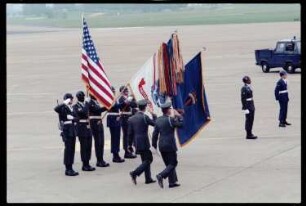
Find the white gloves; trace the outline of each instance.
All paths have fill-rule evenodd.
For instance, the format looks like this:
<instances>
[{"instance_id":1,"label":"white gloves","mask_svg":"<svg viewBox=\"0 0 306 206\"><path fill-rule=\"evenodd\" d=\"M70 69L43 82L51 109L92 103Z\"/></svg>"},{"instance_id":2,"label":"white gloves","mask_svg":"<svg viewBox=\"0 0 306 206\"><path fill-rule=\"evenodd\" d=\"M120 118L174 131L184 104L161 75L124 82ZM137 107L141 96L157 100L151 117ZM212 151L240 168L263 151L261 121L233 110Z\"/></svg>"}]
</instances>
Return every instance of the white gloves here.
<instances>
[{"instance_id":1,"label":"white gloves","mask_svg":"<svg viewBox=\"0 0 306 206\"><path fill-rule=\"evenodd\" d=\"M130 96L126 99L130 102L134 99L132 98L134 97Z\"/></svg>"},{"instance_id":2,"label":"white gloves","mask_svg":"<svg viewBox=\"0 0 306 206\"><path fill-rule=\"evenodd\" d=\"M247 109L242 111L245 113L243 114L249 114L251 112Z\"/></svg>"},{"instance_id":3,"label":"white gloves","mask_svg":"<svg viewBox=\"0 0 306 206\"><path fill-rule=\"evenodd\" d=\"M88 102L92 99L90 97L85 97L85 102Z\"/></svg>"},{"instance_id":4,"label":"white gloves","mask_svg":"<svg viewBox=\"0 0 306 206\"><path fill-rule=\"evenodd\" d=\"M63 101L63 103L67 105L67 104L71 102L71 99L69 98Z\"/></svg>"},{"instance_id":5,"label":"white gloves","mask_svg":"<svg viewBox=\"0 0 306 206\"><path fill-rule=\"evenodd\" d=\"M67 117L68 120L73 120L74 117L73 116L68 114Z\"/></svg>"}]
</instances>

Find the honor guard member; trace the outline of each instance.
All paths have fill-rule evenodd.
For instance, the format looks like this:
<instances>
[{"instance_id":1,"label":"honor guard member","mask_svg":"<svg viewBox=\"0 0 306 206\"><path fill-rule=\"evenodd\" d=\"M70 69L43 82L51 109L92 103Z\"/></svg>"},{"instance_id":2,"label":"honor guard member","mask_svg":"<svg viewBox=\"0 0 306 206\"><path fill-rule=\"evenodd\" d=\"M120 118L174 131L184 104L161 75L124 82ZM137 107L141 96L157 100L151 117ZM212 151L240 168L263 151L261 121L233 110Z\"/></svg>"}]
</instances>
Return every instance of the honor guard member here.
<instances>
[{"instance_id":1,"label":"honor guard member","mask_svg":"<svg viewBox=\"0 0 306 206\"><path fill-rule=\"evenodd\" d=\"M92 135L91 133L89 124L88 119L89 106L88 101L84 101L85 99L85 95L83 91L78 91L76 94L78 101L73 107L75 115L76 116L78 120L76 123L76 129L77 135L79 138L80 143L80 147L81 159L83 163L82 170L85 171L94 171L95 169L94 167L90 166L89 162L91 157L92 139Z\"/></svg>"},{"instance_id":2,"label":"honor guard member","mask_svg":"<svg viewBox=\"0 0 306 206\"><path fill-rule=\"evenodd\" d=\"M171 101L161 105L163 116L158 117L156 121L152 139L152 145L156 150L157 146L158 136L159 138L159 142L158 146L161 153L162 158L166 166L166 168L156 176L159 186L163 189L163 179L168 178L169 188L180 186L177 182L178 181L176 171L175 169L178 163L177 158L177 148L174 133L176 127L183 127L183 117L176 110L171 110ZM172 111L173 111L174 115L171 115Z\"/></svg>"},{"instance_id":3,"label":"honor guard member","mask_svg":"<svg viewBox=\"0 0 306 206\"><path fill-rule=\"evenodd\" d=\"M241 95L242 109L244 112L246 117L245 124L246 135L246 139L257 139L257 136L253 135L252 130L254 119L255 109L253 97L253 92L250 85L251 85L251 80L249 76L244 76L242 80L244 84L244 85L241 89Z\"/></svg>"},{"instance_id":4,"label":"honor guard member","mask_svg":"<svg viewBox=\"0 0 306 206\"><path fill-rule=\"evenodd\" d=\"M128 137L128 121L129 117L131 117L133 113L132 114L133 108L137 108L137 104L135 100L132 96L129 96L129 92L127 88L128 87L122 86L120 88L120 93L122 94L118 101L119 105L120 103L121 121L121 125L123 133L123 147L125 151L124 159L125 158L136 158L136 155L133 154L133 146L132 148L133 139L129 140Z\"/></svg>"},{"instance_id":5,"label":"honor guard member","mask_svg":"<svg viewBox=\"0 0 306 206\"><path fill-rule=\"evenodd\" d=\"M145 113L147 105L147 101L143 99L137 102L139 110L136 114L129 118L128 122L129 126L128 133L129 139L134 139L135 142L136 154L140 154L142 162L135 170L130 172L131 179L136 186L136 177L141 175L145 171L145 184L155 183L156 181L152 179L150 166L153 160L152 153L150 149L150 143L148 135L148 131L149 125L155 126L155 122L157 118L156 114L151 113L153 120L147 115Z\"/></svg>"},{"instance_id":6,"label":"honor guard member","mask_svg":"<svg viewBox=\"0 0 306 206\"><path fill-rule=\"evenodd\" d=\"M107 128L108 126L110 131L111 137L111 152L113 155L113 159L112 161L116 163L121 163L126 161L119 156L120 146L120 137L121 131L120 116L119 112L120 104L117 102L116 102L107 114ZM114 87L111 87L112 90L115 95L115 91L116 92Z\"/></svg>"},{"instance_id":7,"label":"honor guard member","mask_svg":"<svg viewBox=\"0 0 306 206\"><path fill-rule=\"evenodd\" d=\"M74 121L72 103L73 98L72 94L68 93L66 93L63 98L64 100L62 104L58 105L54 108L55 112L57 112L59 116L60 124L61 135L65 145L64 154L64 164L66 168L65 175L70 176L75 176L79 174L79 173L73 170L72 166L74 162L75 149L76 137L74 125L73 119Z\"/></svg>"},{"instance_id":8,"label":"honor guard member","mask_svg":"<svg viewBox=\"0 0 306 206\"><path fill-rule=\"evenodd\" d=\"M104 145L105 141L104 136L104 129L102 121L101 116L102 113L107 110L105 107L101 107L94 96L90 94L90 99L88 103L89 105L89 118L91 131L94 138L95 146L95 152L97 160L96 166L99 167L108 167L110 163L106 163L103 158L104 154Z\"/></svg>"},{"instance_id":9,"label":"honor guard member","mask_svg":"<svg viewBox=\"0 0 306 206\"><path fill-rule=\"evenodd\" d=\"M287 72L283 70L284 71L280 71L280 77L281 77L277 83L275 89L275 97L277 101L279 101L280 108L279 117L279 127L286 127L286 125L292 125L286 121L287 117L288 104L289 100L288 92L287 87Z\"/></svg>"}]
</instances>

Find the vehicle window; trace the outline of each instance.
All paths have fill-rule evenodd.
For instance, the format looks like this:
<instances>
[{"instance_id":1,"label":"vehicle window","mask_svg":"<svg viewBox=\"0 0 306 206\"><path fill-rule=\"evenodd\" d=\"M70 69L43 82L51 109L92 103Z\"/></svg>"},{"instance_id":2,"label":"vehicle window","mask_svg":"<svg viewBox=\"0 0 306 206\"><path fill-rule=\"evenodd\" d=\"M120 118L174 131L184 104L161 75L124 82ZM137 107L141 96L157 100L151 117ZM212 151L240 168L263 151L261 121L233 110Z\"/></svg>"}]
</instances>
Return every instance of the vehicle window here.
<instances>
[{"instance_id":1,"label":"vehicle window","mask_svg":"<svg viewBox=\"0 0 306 206\"><path fill-rule=\"evenodd\" d=\"M283 52L285 47L285 43L278 43L275 50L276 53L282 53Z\"/></svg>"},{"instance_id":2,"label":"vehicle window","mask_svg":"<svg viewBox=\"0 0 306 206\"><path fill-rule=\"evenodd\" d=\"M293 42L288 42L287 44L286 42L285 52L288 53L292 53L294 50L294 46Z\"/></svg>"}]
</instances>

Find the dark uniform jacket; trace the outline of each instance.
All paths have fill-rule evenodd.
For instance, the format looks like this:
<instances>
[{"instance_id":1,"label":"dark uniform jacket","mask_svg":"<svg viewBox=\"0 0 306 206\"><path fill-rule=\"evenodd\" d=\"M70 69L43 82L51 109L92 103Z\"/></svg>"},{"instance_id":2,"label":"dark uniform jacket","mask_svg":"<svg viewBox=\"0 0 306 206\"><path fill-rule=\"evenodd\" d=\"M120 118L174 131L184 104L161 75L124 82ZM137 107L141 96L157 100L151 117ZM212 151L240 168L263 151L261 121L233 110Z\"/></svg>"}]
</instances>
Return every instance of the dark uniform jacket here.
<instances>
[{"instance_id":1,"label":"dark uniform jacket","mask_svg":"<svg viewBox=\"0 0 306 206\"><path fill-rule=\"evenodd\" d=\"M107 110L105 107L101 107L97 101L92 99L88 102L89 116L101 116L101 113Z\"/></svg>"},{"instance_id":2,"label":"dark uniform jacket","mask_svg":"<svg viewBox=\"0 0 306 206\"><path fill-rule=\"evenodd\" d=\"M65 136L70 137L77 135L75 134L74 121L72 120L67 119L67 115L74 115L73 111L71 111L68 105L64 104L59 104L61 105L57 105L54 109L59 115L59 120L63 122L70 121L72 121L72 124L63 124L63 132Z\"/></svg>"},{"instance_id":3,"label":"dark uniform jacket","mask_svg":"<svg viewBox=\"0 0 306 206\"><path fill-rule=\"evenodd\" d=\"M88 121L89 106L88 102L84 102L84 106L79 102L77 102L73 107L74 113L77 120L76 123L76 128L77 136L86 136L91 135L89 127L89 123L80 122L80 120L82 121L86 120Z\"/></svg>"},{"instance_id":4,"label":"dark uniform jacket","mask_svg":"<svg viewBox=\"0 0 306 206\"><path fill-rule=\"evenodd\" d=\"M275 96L276 100L281 101L279 102L284 102L289 101L289 99L288 92L283 92L282 94L282 91L286 91L287 89L287 85L285 81L281 78L277 83L275 89Z\"/></svg>"},{"instance_id":5,"label":"dark uniform jacket","mask_svg":"<svg viewBox=\"0 0 306 206\"><path fill-rule=\"evenodd\" d=\"M168 117L167 115L163 115L163 116L158 117L156 121L152 139L152 143L153 147L157 148L157 143L158 137L160 134L159 141L159 148L160 152L172 152L177 151L176 143L174 134L176 126L177 127L182 127L183 125L183 119L178 117L172 118L174 117Z\"/></svg>"},{"instance_id":6,"label":"dark uniform jacket","mask_svg":"<svg viewBox=\"0 0 306 206\"><path fill-rule=\"evenodd\" d=\"M121 108L121 104L118 102L116 102L113 106L108 112L111 113L118 113L118 115L114 115L110 114L107 116L107 127L119 127L121 126L120 122L120 118L118 121L119 113L119 109Z\"/></svg>"},{"instance_id":7,"label":"dark uniform jacket","mask_svg":"<svg viewBox=\"0 0 306 206\"><path fill-rule=\"evenodd\" d=\"M129 139L134 139L135 141L136 153L150 149L150 143L148 135L148 129L149 125L154 126L155 126L156 115L153 116L153 120L147 115L140 111L136 113L136 114L129 118L128 123L129 126L128 131L128 135Z\"/></svg>"},{"instance_id":8,"label":"dark uniform jacket","mask_svg":"<svg viewBox=\"0 0 306 206\"><path fill-rule=\"evenodd\" d=\"M130 101L132 102L126 103L125 102L126 98L125 96L121 96L118 101L118 102L120 106L120 111L123 112L128 112L132 113L130 115L122 114L121 117L121 124L123 125L127 125L127 121L130 116L132 116L133 110L133 109L137 107L137 104L135 100Z\"/></svg>"},{"instance_id":9,"label":"dark uniform jacket","mask_svg":"<svg viewBox=\"0 0 306 206\"><path fill-rule=\"evenodd\" d=\"M242 110L246 110L247 109L251 111L254 111L255 109L253 98L253 92L251 88L246 84L241 88L241 98L242 106ZM252 98L252 100L251 101L248 99Z\"/></svg>"}]
</instances>

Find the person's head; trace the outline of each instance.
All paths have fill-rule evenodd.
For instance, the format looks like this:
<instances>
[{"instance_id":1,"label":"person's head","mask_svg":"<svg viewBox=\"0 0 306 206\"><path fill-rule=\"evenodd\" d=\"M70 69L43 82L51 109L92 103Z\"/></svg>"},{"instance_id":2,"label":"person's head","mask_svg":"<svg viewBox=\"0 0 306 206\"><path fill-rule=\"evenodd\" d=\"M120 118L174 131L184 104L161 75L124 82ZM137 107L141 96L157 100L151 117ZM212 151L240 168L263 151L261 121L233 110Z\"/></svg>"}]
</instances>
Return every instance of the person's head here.
<instances>
[{"instance_id":1,"label":"person's head","mask_svg":"<svg viewBox=\"0 0 306 206\"><path fill-rule=\"evenodd\" d=\"M71 93L67 93L63 96L63 100L71 99L72 100L68 103L71 104L72 104L73 96Z\"/></svg>"},{"instance_id":2,"label":"person's head","mask_svg":"<svg viewBox=\"0 0 306 206\"><path fill-rule=\"evenodd\" d=\"M94 100L96 100L95 96L94 96L90 93L89 92L89 97Z\"/></svg>"},{"instance_id":3,"label":"person's head","mask_svg":"<svg viewBox=\"0 0 306 206\"><path fill-rule=\"evenodd\" d=\"M114 87L112 86L111 85L111 90L113 93L114 95L116 92L116 91Z\"/></svg>"},{"instance_id":4,"label":"person's head","mask_svg":"<svg viewBox=\"0 0 306 206\"><path fill-rule=\"evenodd\" d=\"M170 115L171 113L171 104L172 106L171 102L166 102L166 103L161 105L162 113L165 115Z\"/></svg>"},{"instance_id":5,"label":"person's head","mask_svg":"<svg viewBox=\"0 0 306 206\"><path fill-rule=\"evenodd\" d=\"M145 110L146 112L147 102L145 99L143 99L137 102L137 103L139 110L144 112Z\"/></svg>"},{"instance_id":6,"label":"person's head","mask_svg":"<svg viewBox=\"0 0 306 206\"><path fill-rule=\"evenodd\" d=\"M249 76L244 76L242 80L245 84L251 84L251 80Z\"/></svg>"},{"instance_id":7,"label":"person's head","mask_svg":"<svg viewBox=\"0 0 306 206\"><path fill-rule=\"evenodd\" d=\"M281 70L283 71L279 71L281 72L279 73L281 78L286 79L287 77L287 72L285 70Z\"/></svg>"},{"instance_id":8,"label":"person's head","mask_svg":"<svg viewBox=\"0 0 306 206\"><path fill-rule=\"evenodd\" d=\"M85 95L83 91L78 91L76 94L76 96L78 100L78 101L83 102L84 102L85 98Z\"/></svg>"},{"instance_id":9,"label":"person's head","mask_svg":"<svg viewBox=\"0 0 306 206\"><path fill-rule=\"evenodd\" d=\"M121 93L127 96L129 93L128 88L124 86L121 86L119 90L120 92Z\"/></svg>"}]
</instances>

